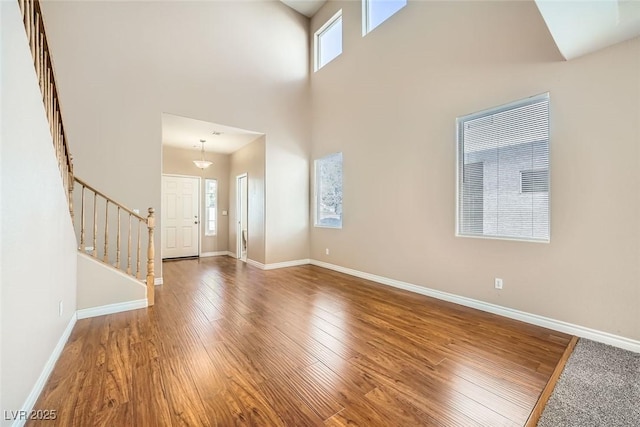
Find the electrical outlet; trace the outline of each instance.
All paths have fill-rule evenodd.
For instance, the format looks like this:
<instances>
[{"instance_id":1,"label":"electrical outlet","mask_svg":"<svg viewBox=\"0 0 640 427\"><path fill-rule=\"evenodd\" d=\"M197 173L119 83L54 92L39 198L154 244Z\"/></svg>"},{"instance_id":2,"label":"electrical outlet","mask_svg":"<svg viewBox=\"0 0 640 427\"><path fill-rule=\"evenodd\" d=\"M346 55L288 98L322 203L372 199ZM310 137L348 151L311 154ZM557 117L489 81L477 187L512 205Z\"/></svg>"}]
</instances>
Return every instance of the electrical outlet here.
<instances>
[{"instance_id":1,"label":"electrical outlet","mask_svg":"<svg viewBox=\"0 0 640 427\"><path fill-rule=\"evenodd\" d=\"M63 302L61 299L59 302L59 317L61 317L63 313Z\"/></svg>"},{"instance_id":2,"label":"electrical outlet","mask_svg":"<svg viewBox=\"0 0 640 427\"><path fill-rule=\"evenodd\" d=\"M495 282L494 283L495 289L503 289L503 279L499 278L495 278Z\"/></svg>"},{"instance_id":3,"label":"electrical outlet","mask_svg":"<svg viewBox=\"0 0 640 427\"><path fill-rule=\"evenodd\" d=\"M328 255L329 255L330 251L329 252L329 248L326 248L325 250L325 254Z\"/></svg>"}]
</instances>

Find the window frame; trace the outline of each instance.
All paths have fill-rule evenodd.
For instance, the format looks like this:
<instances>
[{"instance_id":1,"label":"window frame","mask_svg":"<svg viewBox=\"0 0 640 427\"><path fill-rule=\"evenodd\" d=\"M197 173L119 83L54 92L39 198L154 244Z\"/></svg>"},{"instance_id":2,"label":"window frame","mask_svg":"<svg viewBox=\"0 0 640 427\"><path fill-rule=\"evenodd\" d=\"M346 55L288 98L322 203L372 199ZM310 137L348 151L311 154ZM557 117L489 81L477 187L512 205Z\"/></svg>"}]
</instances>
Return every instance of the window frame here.
<instances>
[{"instance_id":1,"label":"window frame","mask_svg":"<svg viewBox=\"0 0 640 427\"><path fill-rule=\"evenodd\" d=\"M218 226L217 214L218 206L218 180L214 178L205 178L204 189L204 197L205 195L204 203L204 236L217 236ZM208 184L209 180L215 183L214 202L213 210L214 216L213 221L209 216L208 196L210 193L208 190ZM214 228L212 231L209 227L211 220L214 224Z\"/></svg>"},{"instance_id":2,"label":"window frame","mask_svg":"<svg viewBox=\"0 0 640 427\"><path fill-rule=\"evenodd\" d=\"M334 152L314 160L313 198L313 206L314 218L313 223L314 227L318 228L343 229L343 202L340 203L340 221L339 225L319 224L320 217L319 219L320 197L321 197L320 184L321 180L319 176L320 171L318 166L320 162L325 161L334 156L339 155L342 166L344 165L344 158L342 152ZM344 189L344 172L342 167L341 170L341 188Z\"/></svg>"},{"instance_id":3,"label":"window frame","mask_svg":"<svg viewBox=\"0 0 640 427\"><path fill-rule=\"evenodd\" d=\"M321 39L324 34L335 26L339 21L342 26L342 9L340 9L317 30L314 34L314 72L316 72L334 60L342 54L343 40L343 28L341 28L341 48L339 53L324 64L320 65L321 45Z\"/></svg>"},{"instance_id":4,"label":"window frame","mask_svg":"<svg viewBox=\"0 0 640 427\"><path fill-rule=\"evenodd\" d=\"M498 106L482 110L456 118L456 203L455 236L458 237L482 239L516 241L534 243L550 243L551 239L551 182L550 178L551 168L551 155L550 151L551 139L551 115L550 96L549 92L536 95ZM547 238L531 238L511 236L483 234L482 235L466 234L461 231L461 225L460 220L463 215L461 203L462 177L460 171L464 165L464 153L463 124L468 121L497 114L518 108L538 103L545 101L549 103L547 112L548 136L547 142L548 146L547 159L548 189L547 209L548 221L548 234ZM520 180L519 184L521 192L521 173L519 173ZM527 194L536 194L534 193L524 193Z\"/></svg>"},{"instance_id":5,"label":"window frame","mask_svg":"<svg viewBox=\"0 0 640 427\"><path fill-rule=\"evenodd\" d=\"M372 0L362 0L362 36L365 36L377 28L408 5L408 0L405 0L405 4L386 18L373 28L370 28L370 4Z\"/></svg>"}]
</instances>

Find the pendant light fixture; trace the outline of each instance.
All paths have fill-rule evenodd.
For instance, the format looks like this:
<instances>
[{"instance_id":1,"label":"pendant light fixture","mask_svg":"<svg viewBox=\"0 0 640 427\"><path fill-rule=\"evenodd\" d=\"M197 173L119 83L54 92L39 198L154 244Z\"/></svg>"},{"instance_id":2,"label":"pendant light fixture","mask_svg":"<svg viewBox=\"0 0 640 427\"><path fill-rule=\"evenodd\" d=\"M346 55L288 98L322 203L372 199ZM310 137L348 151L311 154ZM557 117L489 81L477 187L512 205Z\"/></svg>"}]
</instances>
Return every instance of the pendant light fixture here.
<instances>
[{"instance_id":1,"label":"pendant light fixture","mask_svg":"<svg viewBox=\"0 0 640 427\"><path fill-rule=\"evenodd\" d=\"M204 143L207 141L202 139L200 141L202 145L201 150L201 159L199 160L194 160L193 162L196 166L197 167L204 170L205 169L212 165L212 162L205 160Z\"/></svg>"}]
</instances>

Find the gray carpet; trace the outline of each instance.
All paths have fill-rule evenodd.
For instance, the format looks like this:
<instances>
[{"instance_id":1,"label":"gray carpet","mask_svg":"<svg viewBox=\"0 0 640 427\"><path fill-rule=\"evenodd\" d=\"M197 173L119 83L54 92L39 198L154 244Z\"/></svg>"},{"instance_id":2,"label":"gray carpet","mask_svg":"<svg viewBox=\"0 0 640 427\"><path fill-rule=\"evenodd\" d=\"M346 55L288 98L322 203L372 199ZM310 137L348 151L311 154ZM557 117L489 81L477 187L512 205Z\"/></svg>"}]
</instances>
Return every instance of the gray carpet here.
<instances>
[{"instance_id":1,"label":"gray carpet","mask_svg":"<svg viewBox=\"0 0 640 427\"><path fill-rule=\"evenodd\" d=\"M618 427L623 426L640 427L640 354L627 351L585 339L580 339L566 365L538 423L538 427Z\"/></svg>"}]
</instances>

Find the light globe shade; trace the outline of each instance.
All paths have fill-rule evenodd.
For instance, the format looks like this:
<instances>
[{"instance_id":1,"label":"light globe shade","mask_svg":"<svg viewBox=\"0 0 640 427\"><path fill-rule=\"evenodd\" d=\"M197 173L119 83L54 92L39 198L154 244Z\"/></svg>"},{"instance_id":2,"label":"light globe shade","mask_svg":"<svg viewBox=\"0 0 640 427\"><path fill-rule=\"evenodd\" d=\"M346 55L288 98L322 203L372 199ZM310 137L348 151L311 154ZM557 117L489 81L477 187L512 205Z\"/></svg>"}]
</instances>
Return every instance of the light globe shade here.
<instances>
[{"instance_id":1,"label":"light globe shade","mask_svg":"<svg viewBox=\"0 0 640 427\"><path fill-rule=\"evenodd\" d=\"M212 163L211 161L201 160L194 160L193 162L196 166L197 167L201 169L205 169L212 165Z\"/></svg>"}]
</instances>

